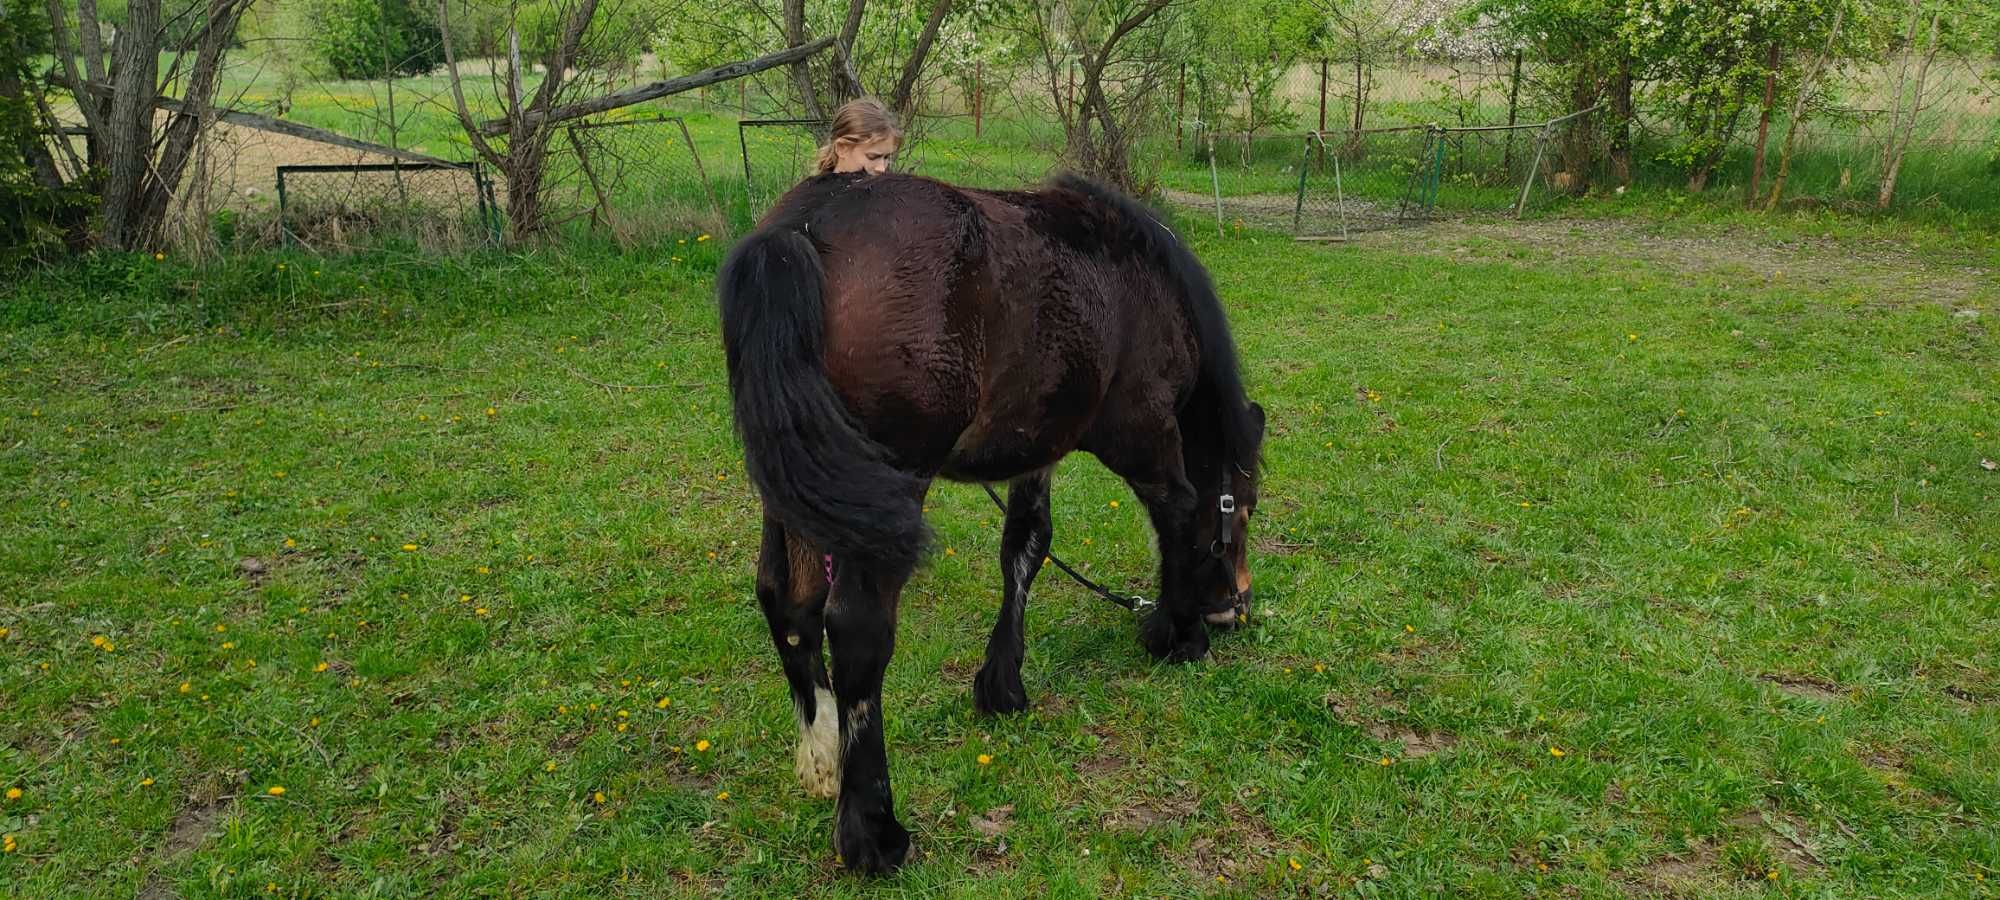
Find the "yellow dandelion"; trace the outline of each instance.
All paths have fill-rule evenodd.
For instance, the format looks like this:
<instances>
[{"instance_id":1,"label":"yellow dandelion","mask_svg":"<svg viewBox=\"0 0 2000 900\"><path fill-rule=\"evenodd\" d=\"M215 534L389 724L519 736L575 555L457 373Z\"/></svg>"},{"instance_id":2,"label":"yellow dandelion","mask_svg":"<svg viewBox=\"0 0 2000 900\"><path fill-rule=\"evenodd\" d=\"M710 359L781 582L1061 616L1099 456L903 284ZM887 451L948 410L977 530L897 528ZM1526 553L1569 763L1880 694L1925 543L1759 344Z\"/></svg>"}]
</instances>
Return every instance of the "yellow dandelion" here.
<instances>
[{"instance_id":1,"label":"yellow dandelion","mask_svg":"<svg viewBox=\"0 0 2000 900\"><path fill-rule=\"evenodd\" d=\"M475 609L475 616L485 616L489 614L489 609L483 606Z\"/></svg>"},{"instance_id":2,"label":"yellow dandelion","mask_svg":"<svg viewBox=\"0 0 2000 900\"><path fill-rule=\"evenodd\" d=\"M165 257L163 252L156 252L154 255L154 259L157 261L163 261Z\"/></svg>"},{"instance_id":3,"label":"yellow dandelion","mask_svg":"<svg viewBox=\"0 0 2000 900\"><path fill-rule=\"evenodd\" d=\"M471 601L471 595L467 594L461 594L459 598L459 602L464 603Z\"/></svg>"},{"instance_id":4,"label":"yellow dandelion","mask_svg":"<svg viewBox=\"0 0 2000 900\"><path fill-rule=\"evenodd\" d=\"M220 648L226 651L235 649L236 644L233 642L224 642Z\"/></svg>"},{"instance_id":5,"label":"yellow dandelion","mask_svg":"<svg viewBox=\"0 0 2000 900\"><path fill-rule=\"evenodd\" d=\"M725 801L730 798L730 792L726 790L719 792L716 796L716 800Z\"/></svg>"},{"instance_id":6,"label":"yellow dandelion","mask_svg":"<svg viewBox=\"0 0 2000 900\"><path fill-rule=\"evenodd\" d=\"M601 805L607 802L606 796L603 792L599 791L593 793L592 798L595 803Z\"/></svg>"},{"instance_id":7,"label":"yellow dandelion","mask_svg":"<svg viewBox=\"0 0 2000 900\"><path fill-rule=\"evenodd\" d=\"M1120 502L1116 500L1109 501L1109 508L1116 509L1120 507Z\"/></svg>"},{"instance_id":8,"label":"yellow dandelion","mask_svg":"<svg viewBox=\"0 0 2000 900\"><path fill-rule=\"evenodd\" d=\"M694 747L697 752L705 752L710 748L711 744L707 739L697 740Z\"/></svg>"},{"instance_id":9,"label":"yellow dandelion","mask_svg":"<svg viewBox=\"0 0 2000 900\"><path fill-rule=\"evenodd\" d=\"M1288 864L1292 871L1301 871L1303 867L1296 858L1288 858Z\"/></svg>"},{"instance_id":10,"label":"yellow dandelion","mask_svg":"<svg viewBox=\"0 0 2000 900\"><path fill-rule=\"evenodd\" d=\"M1314 672L1323 674L1325 672L1326 668L1323 663L1316 663L1314 666Z\"/></svg>"},{"instance_id":11,"label":"yellow dandelion","mask_svg":"<svg viewBox=\"0 0 2000 900\"><path fill-rule=\"evenodd\" d=\"M5 798L11 801L21 799L24 793L22 789L18 787L11 787L6 791Z\"/></svg>"},{"instance_id":12,"label":"yellow dandelion","mask_svg":"<svg viewBox=\"0 0 2000 900\"><path fill-rule=\"evenodd\" d=\"M1551 756L1557 758L1565 757L1568 753L1559 747L1554 747L1552 746L1549 751Z\"/></svg>"},{"instance_id":13,"label":"yellow dandelion","mask_svg":"<svg viewBox=\"0 0 2000 900\"><path fill-rule=\"evenodd\" d=\"M554 772L557 768L557 763L553 761L549 761L544 763L544 770L547 772Z\"/></svg>"},{"instance_id":14,"label":"yellow dandelion","mask_svg":"<svg viewBox=\"0 0 2000 900\"><path fill-rule=\"evenodd\" d=\"M151 787L156 781L151 777L145 777L140 782L141 787Z\"/></svg>"},{"instance_id":15,"label":"yellow dandelion","mask_svg":"<svg viewBox=\"0 0 2000 900\"><path fill-rule=\"evenodd\" d=\"M11 632L9 628L5 627L0 627L0 639L3 639L9 636Z\"/></svg>"},{"instance_id":16,"label":"yellow dandelion","mask_svg":"<svg viewBox=\"0 0 2000 900\"><path fill-rule=\"evenodd\" d=\"M308 727L316 727L321 723L321 719L317 717L311 717L308 722Z\"/></svg>"},{"instance_id":17,"label":"yellow dandelion","mask_svg":"<svg viewBox=\"0 0 2000 900\"><path fill-rule=\"evenodd\" d=\"M192 688L190 682L184 682L179 685L178 690L179 693L184 694L190 693Z\"/></svg>"},{"instance_id":18,"label":"yellow dandelion","mask_svg":"<svg viewBox=\"0 0 2000 900\"><path fill-rule=\"evenodd\" d=\"M983 766L989 765L993 759L993 755L981 753L977 757L977 764Z\"/></svg>"},{"instance_id":19,"label":"yellow dandelion","mask_svg":"<svg viewBox=\"0 0 2000 900\"><path fill-rule=\"evenodd\" d=\"M330 667L329 663L322 661L315 665L313 671L317 673L327 672Z\"/></svg>"},{"instance_id":20,"label":"yellow dandelion","mask_svg":"<svg viewBox=\"0 0 2000 900\"><path fill-rule=\"evenodd\" d=\"M710 240L711 236L708 234L704 233L697 238L697 242L704 242Z\"/></svg>"},{"instance_id":21,"label":"yellow dandelion","mask_svg":"<svg viewBox=\"0 0 2000 900\"><path fill-rule=\"evenodd\" d=\"M1414 633L1415 631L1414 626L1406 624L1404 629L1406 633Z\"/></svg>"},{"instance_id":22,"label":"yellow dandelion","mask_svg":"<svg viewBox=\"0 0 2000 900\"><path fill-rule=\"evenodd\" d=\"M267 788L267 794L274 797L283 796L286 792L286 788L281 785L273 785Z\"/></svg>"},{"instance_id":23,"label":"yellow dandelion","mask_svg":"<svg viewBox=\"0 0 2000 900\"><path fill-rule=\"evenodd\" d=\"M215 627L215 631L218 633L224 633L228 630L226 624L217 624Z\"/></svg>"},{"instance_id":24,"label":"yellow dandelion","mask_svg":"<svg viewBox=\"0 0 2000 900\"><path fill-rule=\"evenodd\" d=\"M485 414L490 417L497 415L497 408L489 406L485 409Z\"/></svg>"},{"instance_id":25,"label":"yellow dandelion","mask_svg":"<svg viewBox=\"0 0 2000 900\"><path fill-rule=\"evenodd\" d=\"M415 552L419 547L413 543L406 543L402 545L401 549L406 552Z\"/></svg>"},{"instance_id":26,"label":"yellow dandelion","mask_svg":"<svg viewBox=\"0 0 2000 900\"><path fill-rule=\"evenodd\" d=\"M1378 765L1385 767L1391 766L1393 762L1390 757L1385 756L1378 759Z\"/></svg>"},{"instance_id":27,"label":"yellow dandelion","mask_svg":"<svg viewBox=\"0 0 2000 900\"><path fill-rule=\"evenodd\" d=\"M485 575L490 574L491 570L488 566L479 566L477 569L478 574Z\"/></svg>"},{"instance_id":28,"label":"yellow dandelion","mask_svg":"<svg viewBox=\"0 0 2000 900\"><path fill-rule=\"evenodd\" d=\"M947 547L945 552L947 556L955 556L955 548Z\"/></svg>"},{"instance_id":29,"label":"yellow dandelion","mask_svg":"<svg viewBox=\"0 0 2000 900\"><path fill-rule=\"evenodd\" d=\"M616 714L620 719L629 718L629 711L623 709L619 709ZM627 682L628 686L629 682Z\"/></svg>"},{"instance_id":30,"label":"yellow dandelion","mask_svg":"<svg viewBox=\"0 0 2000 900\"><path fill-rule=\"evenodd\" d=\"M627 731L629 727L629 723L620 721L616 726L616 730L621 733Z\"/></svg>"},{"instance_id":31,"label":"yellow dandelion","mask_svg":"<svg viewBox=\"0 0 2000 900\"><path fill-rule=\"evenodd\" d=\"M672 702L670 697L662 696L656 703L656 708L664 709L670 706Z\"/></svg>"}]
</instances>

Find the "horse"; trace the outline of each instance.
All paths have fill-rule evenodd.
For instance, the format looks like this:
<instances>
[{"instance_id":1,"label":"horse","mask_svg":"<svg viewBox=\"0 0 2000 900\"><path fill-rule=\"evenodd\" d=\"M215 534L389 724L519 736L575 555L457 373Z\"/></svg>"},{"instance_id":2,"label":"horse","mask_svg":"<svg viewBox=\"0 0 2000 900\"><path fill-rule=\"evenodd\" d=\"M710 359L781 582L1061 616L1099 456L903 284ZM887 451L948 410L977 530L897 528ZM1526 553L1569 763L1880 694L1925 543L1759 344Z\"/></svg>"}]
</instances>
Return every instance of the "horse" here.
<instances>
[{"instance_id":1,"label":"horse","mask_svg":"<svg viewBox=\"0 0 2000 900\"><path fill-rule=\"evenodd\" d=\"M1245 540L1256 503L1265 412L1247 398L1229 325L1207 272L1177 235L1146 207L1118 192L1067 174L1029 191L979 191L911 175L832 174L810 178L789 191L725 257L716 285L734 421L764 513L755 592L789 686L799 727L795 772L812 796L836 796L834 846L845 867L870 874L894 870L907 856L910 835L895 817L882 731L881 684L894 647L899 595L929 546L923 503L934 479L1007 485L1000 610L972 691L981 714L1019 713L1029 705L1022 678L1025 605L1054 535L1049 502L1052 468L1072 451L1087 451L1124 480L1144 507L1157 536L1159 601L1140 623L1139 641L1157 660L1190 662L1209 652L1208 627L1248 621L1252 590Z\"/></svg>"}]
</instances>

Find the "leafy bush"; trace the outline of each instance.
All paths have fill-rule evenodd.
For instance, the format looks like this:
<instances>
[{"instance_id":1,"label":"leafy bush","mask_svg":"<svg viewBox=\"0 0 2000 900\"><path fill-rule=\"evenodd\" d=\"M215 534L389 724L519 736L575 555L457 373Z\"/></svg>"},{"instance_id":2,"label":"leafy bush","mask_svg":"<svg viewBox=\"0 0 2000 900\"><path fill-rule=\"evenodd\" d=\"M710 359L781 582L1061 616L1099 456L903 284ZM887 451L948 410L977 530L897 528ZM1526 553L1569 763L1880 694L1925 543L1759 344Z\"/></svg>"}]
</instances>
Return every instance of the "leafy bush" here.
<instances>
[{"instance_id":1,"label":"leafy bush","mask_svg":"<svg viewBox=\"0 0 2000 900\"><path fill-rule=\"evenodd\" d=\"M411 0L311 0L305 14L312 31L314 54L330 75L342 79L380 78L386 69L398 75L421 75L444 63L440 30L424 6Z\"/></svg>"}]
</instances>

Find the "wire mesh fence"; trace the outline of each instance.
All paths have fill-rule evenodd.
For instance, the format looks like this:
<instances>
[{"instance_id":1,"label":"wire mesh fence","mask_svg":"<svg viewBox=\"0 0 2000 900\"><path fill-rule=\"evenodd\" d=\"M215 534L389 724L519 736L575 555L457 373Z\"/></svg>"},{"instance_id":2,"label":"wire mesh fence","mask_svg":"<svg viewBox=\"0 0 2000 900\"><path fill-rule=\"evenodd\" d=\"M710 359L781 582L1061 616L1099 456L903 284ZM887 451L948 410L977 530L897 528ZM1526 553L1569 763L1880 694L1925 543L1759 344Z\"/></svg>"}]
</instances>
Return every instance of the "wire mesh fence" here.
<instances>
[{"instance_id":1,"label":"wire mesh fence","mask_svg":"<svg viewBox=\"0 0 2000 900\"><path fill-rule=\"evenodd\" d=\"M742 169L742 188L745 206L753 219L799 181L813 172L818 150L827 138L830 122L824 119L798 118L747 119L737 122L738 148Z\"/></svg>"},{"instance_id":2,"label":"wire mesh fence","mask_svg":"<svg viewBox=\"0 0 2000 900\"><path fill-rule=\"evenodd\" d=\"M497 241L500 224L491 187L477 164L397 162L393 163L280 165L276 169L279 226L283 242L322 251L344 251L387 242L407 244L423 250L452 250Z\"/></svg>"},{"instance_id":3,"label":"wire mesh fence","mask_svg":"<svg viewBox=\"0 0 2000 900\"><path fill-rule=\"evenodd\" d=\"M564 127L552 143L549 170L545 176L542 201L555 226L580 222L581 227L624 244L639 243L665 235L695 230L728 231L728 222L717 187L684 119L672 115L585 122Z\"/></svg>"},{"instance_id":4,"label":"wire mesh fence","mask_svg":"<svg viewBox=\"0 0 2000 900\"><path fill-rule=\"evenodd\" d=\"M1589 182L1596 134L1589 122L1595 108L1548 121L1522 125L1447 127L1429 125L1265 135L1219 134L1198 128L1167 179L1167 200L1214 217L1218 231L1251 228L1287 233L1304 240L1344 239L1356 233L1421 224L1437 216L1519 215L1573 193ZM1206 191L1189 187L1190 181L1206 175Z\"/></svg>"}]
</instances>

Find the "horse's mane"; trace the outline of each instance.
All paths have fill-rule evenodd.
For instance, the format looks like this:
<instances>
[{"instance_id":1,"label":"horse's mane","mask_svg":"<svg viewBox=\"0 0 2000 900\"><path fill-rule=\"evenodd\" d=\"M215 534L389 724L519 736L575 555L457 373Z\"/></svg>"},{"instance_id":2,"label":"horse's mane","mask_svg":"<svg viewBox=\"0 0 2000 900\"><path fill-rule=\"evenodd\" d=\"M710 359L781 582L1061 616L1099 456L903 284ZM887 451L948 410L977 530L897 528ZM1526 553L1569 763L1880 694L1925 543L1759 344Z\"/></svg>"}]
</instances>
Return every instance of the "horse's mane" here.
<instances>
[{"instance_id":1,"label":"horse's mane","mask_svg":"<svg viewBox=\"0 0 2000 900\"><path fill-rule=\"evenodd\" d=\"M1220 430L1226 459L1247 475L1258 470L1261 432L1250 409L1233 340L1222 305L1206 269L1158 214L1121 192L1069 173L1056 177L1053 187L1083 195L1109 214L1103 224L1115 227L1094 236L1110 254L1130 253L1148 261L1173 285L1196 332L1201 359L1201 377L1190 405L1206 400L1215 405L1217 419L1211 423Z\"/></svg>"}]
</instances>

